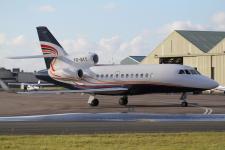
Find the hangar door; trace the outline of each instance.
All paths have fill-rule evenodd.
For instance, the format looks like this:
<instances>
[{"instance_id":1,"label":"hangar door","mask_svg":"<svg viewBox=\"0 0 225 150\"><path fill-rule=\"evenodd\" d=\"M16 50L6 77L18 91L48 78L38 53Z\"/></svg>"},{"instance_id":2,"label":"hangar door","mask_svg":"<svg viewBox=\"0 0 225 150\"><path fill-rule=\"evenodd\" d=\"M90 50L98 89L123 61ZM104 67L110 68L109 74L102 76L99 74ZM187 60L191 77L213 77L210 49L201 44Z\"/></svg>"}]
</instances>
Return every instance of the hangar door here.
<instances>
[{"instance_id":1,"label":"hangar door","mask_svg":"<svg viewBox=\"0 0 225 150\"><path fill-rule=\"evenodd\" d=\"M183 64L183 57L163 57L159 58L159 63L162 64Z\"/></svg>"}]
</instances>

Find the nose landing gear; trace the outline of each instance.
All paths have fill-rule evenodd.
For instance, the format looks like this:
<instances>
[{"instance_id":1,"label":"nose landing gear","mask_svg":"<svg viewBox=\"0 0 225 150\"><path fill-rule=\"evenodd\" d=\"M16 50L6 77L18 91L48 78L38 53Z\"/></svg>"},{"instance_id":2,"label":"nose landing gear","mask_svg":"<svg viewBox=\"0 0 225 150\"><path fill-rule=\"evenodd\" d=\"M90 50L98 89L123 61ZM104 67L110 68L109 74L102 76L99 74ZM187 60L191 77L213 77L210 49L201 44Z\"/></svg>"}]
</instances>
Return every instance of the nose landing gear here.
<instances>
[{"instance_id":1,"label":"nose landing gear","mask_svg":"<svg viewBox=\"0 0 225 150\"><path fill-rule=\"evenodd\" d=\"M188 107L187 96L186 92L183 92L180 99L181 101L181 106L184 107Z\"/></svg>"},{"instance_id":2,"label":"nose landing gear","mask_svg":"<svg viewBox=\"0 0 225 150\"><path fill-rule=\"evenodd\" d=\"M128 104L128 97L126 96L124 96L119 99L119 104L124 106Z\"/></svg>"}]
</instances>

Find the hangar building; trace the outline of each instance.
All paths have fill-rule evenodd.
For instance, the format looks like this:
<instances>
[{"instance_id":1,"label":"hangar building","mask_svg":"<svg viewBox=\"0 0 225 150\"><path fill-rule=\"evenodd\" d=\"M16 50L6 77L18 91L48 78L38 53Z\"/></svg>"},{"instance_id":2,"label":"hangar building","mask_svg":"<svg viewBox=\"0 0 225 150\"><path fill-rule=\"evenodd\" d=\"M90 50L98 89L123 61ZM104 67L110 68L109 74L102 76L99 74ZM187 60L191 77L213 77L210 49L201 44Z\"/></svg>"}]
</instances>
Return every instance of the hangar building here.
<instances>
[{"instance_id":1,"label":"hangar building","mask_svg":"<svg viewBox=\"0 0 225 150\"><path fill-rule=\"evenodd\" d=\"M144 64L157 64L168 63L188 65L193 67L203 74L217 81L222 85L225 85L225 32L207 31L193 31L179 30L175 30L160 44L147 56L145 58L141 63Z\"/></svg>"}]
</instances>

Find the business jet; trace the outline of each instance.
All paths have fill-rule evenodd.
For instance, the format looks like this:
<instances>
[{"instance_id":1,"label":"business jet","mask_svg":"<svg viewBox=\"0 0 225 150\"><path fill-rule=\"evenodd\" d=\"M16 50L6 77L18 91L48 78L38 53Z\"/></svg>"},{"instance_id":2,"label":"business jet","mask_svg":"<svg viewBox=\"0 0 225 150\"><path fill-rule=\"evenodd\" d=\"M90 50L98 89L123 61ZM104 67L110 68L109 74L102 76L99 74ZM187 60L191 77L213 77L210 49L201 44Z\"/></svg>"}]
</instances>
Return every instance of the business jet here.
<instances>
[{"instance_id":1,"label":"business jet","mask_svg":"<svg viewBox=\"0 0 225 150\"><path fill-rule=\"evenodd\" d=\"M182 65L172 64L154 64L122 65L104 65L98 64L99 59L98 54L92 53L82 56L71 57L63 48L47 28L47 27L41 26L37 27L37 31L43 55L11 57L11 59L44 58L47 70L40 71L35 75L40 79L69 88L68 90L57 91L63 93L82 93L89 94L88 104L91 106L98 106L99 102L95 95L118 95L122 97L118 100L120 105L128 105L128 96L152 93L182 93L181 98L180 97L182 107L188 107L187 96L187 92L199 92L215 88L219 85L217 82L205 76L201 75L198 71L191 67ZM29 93L55 93L56 91L34 91Z\"/></svg>"}]
</instances>

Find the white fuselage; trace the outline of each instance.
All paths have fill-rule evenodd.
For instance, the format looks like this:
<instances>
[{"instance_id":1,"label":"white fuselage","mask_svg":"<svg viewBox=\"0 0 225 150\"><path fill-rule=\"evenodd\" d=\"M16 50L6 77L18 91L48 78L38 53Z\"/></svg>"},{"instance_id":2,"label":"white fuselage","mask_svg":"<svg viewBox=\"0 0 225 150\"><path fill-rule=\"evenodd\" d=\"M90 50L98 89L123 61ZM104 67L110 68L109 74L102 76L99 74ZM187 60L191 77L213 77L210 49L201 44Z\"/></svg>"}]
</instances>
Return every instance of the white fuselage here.
<instances>
[{"instance_id":1,"label":"white fuselage","mask_svg":"<svg viewBox=\"0 0 225 150\"><path fill-rule=\"evenodd\" d=\"M54 67L49 69L49 74L53 79L64 83L73 85L78 88L92 88L115 87L123 87L134 88L137 84L141 89L145 89L145 93L158 91L161 92L160 88L163 89L162 92L170 92L171 87L171 92L176 91L172 88L180 89L179 88L189 89L188 91L200 90L200 91L214 88L218 86L217 82L213 80L194 71L192 67L180 65L172 64L166 64L132 65L94 65L86 67L78 63L72 63L72 60L68 65L68 61L61 60L57 60L53 63ZM84 73L83 78L72 78L75 77L75 70L82 69ZM189 73L179 74L179 70L187 71L187 69ZM178 90L179 92L183 90ZM59 70L57 71L53 70ZM157 87L157 89L154 88Z\"/></svg>"}]
</instances>

